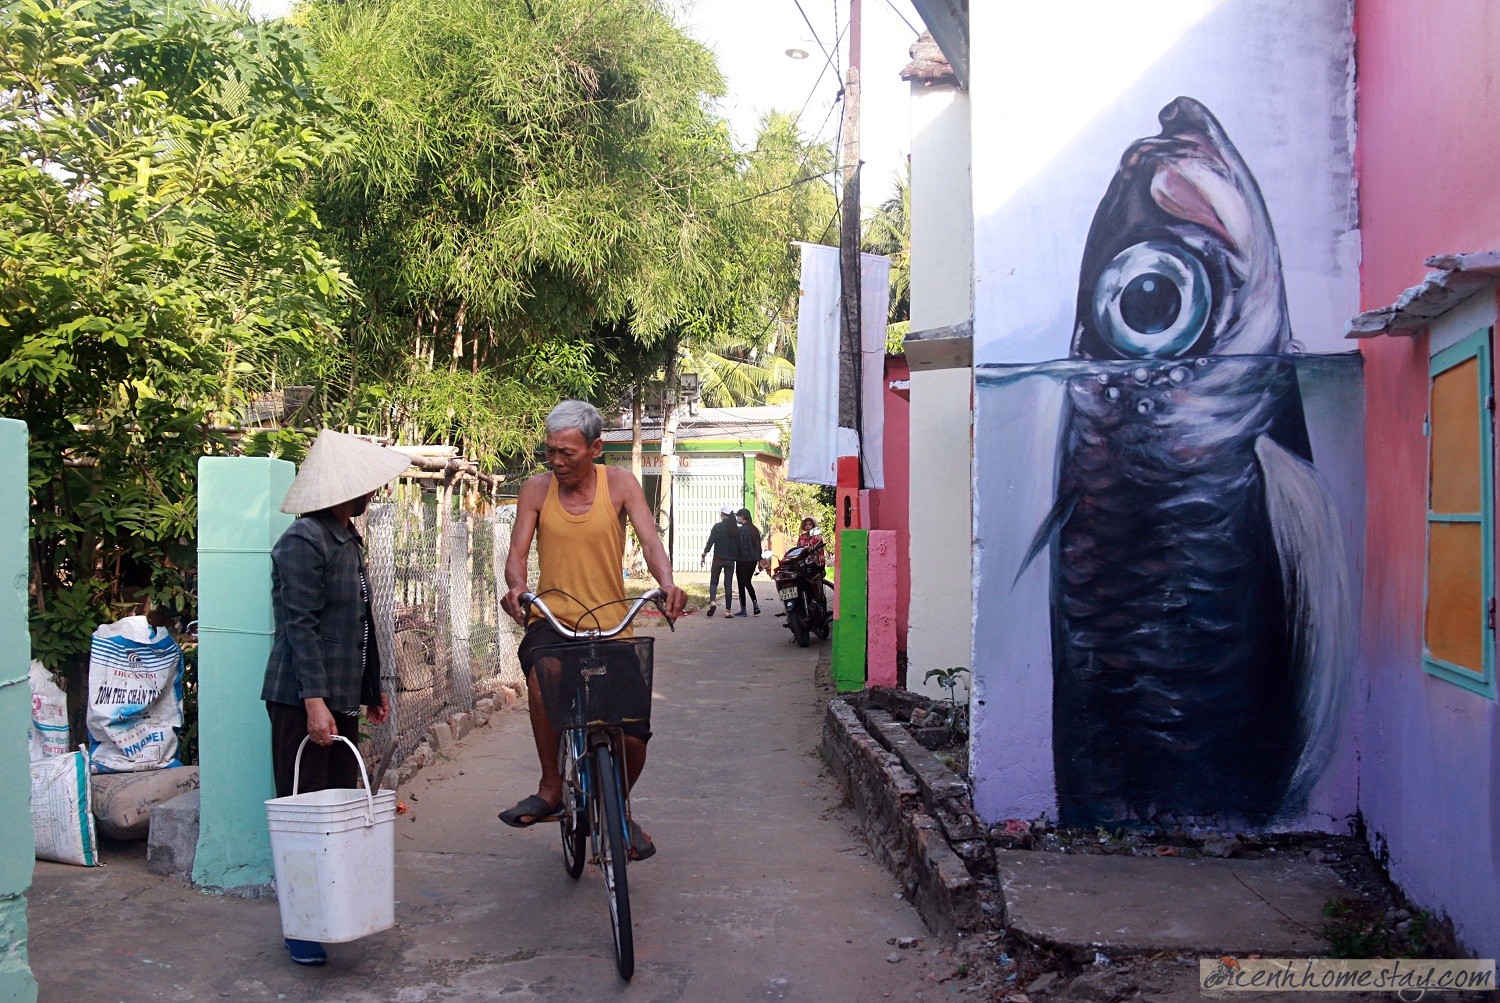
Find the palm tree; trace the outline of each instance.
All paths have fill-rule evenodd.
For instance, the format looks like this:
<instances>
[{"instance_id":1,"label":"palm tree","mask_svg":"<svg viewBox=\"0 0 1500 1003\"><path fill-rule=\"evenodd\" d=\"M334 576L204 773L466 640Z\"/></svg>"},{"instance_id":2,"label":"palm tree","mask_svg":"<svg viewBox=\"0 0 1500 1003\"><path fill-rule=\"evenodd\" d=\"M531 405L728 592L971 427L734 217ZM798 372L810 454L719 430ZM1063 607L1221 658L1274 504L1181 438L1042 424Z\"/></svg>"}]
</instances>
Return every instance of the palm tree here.
<instances>
[{"instance_id":1,"label":"palm tree","mask_svg":"<svg viewBox=\"0 0 1500 1003\"><path fill-rule=\"evenodd\" d=\"M862 243L864 251L885 255L891 259L890 284L891 299L887 333L887 351L898 355L910 323L910 164L895 176L896 189L865 222Z\"/></svg>"}]
</instances>

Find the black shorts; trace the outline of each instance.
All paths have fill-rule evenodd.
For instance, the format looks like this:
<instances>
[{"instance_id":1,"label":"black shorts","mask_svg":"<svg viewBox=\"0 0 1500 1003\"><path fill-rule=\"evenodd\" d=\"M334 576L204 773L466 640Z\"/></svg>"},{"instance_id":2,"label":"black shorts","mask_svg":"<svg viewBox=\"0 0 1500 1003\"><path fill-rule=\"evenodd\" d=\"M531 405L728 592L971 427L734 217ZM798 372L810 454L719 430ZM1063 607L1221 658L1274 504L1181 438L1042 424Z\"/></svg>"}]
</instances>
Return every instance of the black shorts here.
<instances>
[{"instance_id":1,"label":"black shorts","mask_svg":"<svg viewBox=\"0 0 1500 1003\"><path fill-rule=\"evenodd\" d=\"M534 649L544 646L567 643L571 640L558 633L550 624L543 620L530 622L526 627L523 638L518 647L518 660L527 678L528 686L534 685L531 679L535 660ZM652 734L649 721L634 721L621 724L621 731L627 736L638 739L644 744L650 741Z\"/></svg>"}]
</instances>

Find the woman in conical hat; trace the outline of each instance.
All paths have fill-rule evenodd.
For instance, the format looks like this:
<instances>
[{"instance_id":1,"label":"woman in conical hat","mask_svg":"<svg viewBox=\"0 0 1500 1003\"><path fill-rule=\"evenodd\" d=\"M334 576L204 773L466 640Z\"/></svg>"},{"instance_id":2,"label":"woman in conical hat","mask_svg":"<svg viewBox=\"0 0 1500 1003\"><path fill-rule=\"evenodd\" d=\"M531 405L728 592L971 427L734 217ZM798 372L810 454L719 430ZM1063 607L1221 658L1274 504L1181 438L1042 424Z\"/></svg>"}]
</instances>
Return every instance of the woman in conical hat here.
<instances>
[{"instance_id":1,"label":"woman in conical hat","mask_svg":"<svg viewBox=\"0 0 1500 1003\"><path fill-rule=\"evenodd\" d=\"M292 795L294 762L304 737L311 740L302 755L298 793L358 786L359 768L349 747L334 741L338 734L357 741L359 708L364 704L370 724L380 726L389 715L389 697L381 692L379 655L373 634L368 581L360 537L352 522L366 507L374 492L410 466L405 455L344 433L325 429L318 435L281 506L283 512L301 515L279 538L272 551L274 638L262 692L271 721L272 761L278 798ZM289 938L285 944L295 962L306 965L322 965L328 957L322 944Z\"/></svg>"}]
</instances>

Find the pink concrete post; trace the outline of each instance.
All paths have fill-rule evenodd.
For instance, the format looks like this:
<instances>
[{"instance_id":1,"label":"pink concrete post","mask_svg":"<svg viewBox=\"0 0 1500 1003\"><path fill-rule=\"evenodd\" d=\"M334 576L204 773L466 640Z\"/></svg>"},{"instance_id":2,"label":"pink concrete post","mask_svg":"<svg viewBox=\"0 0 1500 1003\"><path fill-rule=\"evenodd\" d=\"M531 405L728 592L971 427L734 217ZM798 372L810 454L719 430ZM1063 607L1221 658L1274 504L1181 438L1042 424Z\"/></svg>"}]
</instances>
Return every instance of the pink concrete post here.
<instances>
[{"instance_id":1,"label":"pink concrete post","mask_svg":"<svg viewBox=\"0 0 1500 1003\"><path fill-rule=\"evenodd\" d=\"M869 545L868 554L867 633L866 686L897 686L897 608L898 604L897 533L893 530L871 530L868 534Z\"/></svg>"}]
</instances>

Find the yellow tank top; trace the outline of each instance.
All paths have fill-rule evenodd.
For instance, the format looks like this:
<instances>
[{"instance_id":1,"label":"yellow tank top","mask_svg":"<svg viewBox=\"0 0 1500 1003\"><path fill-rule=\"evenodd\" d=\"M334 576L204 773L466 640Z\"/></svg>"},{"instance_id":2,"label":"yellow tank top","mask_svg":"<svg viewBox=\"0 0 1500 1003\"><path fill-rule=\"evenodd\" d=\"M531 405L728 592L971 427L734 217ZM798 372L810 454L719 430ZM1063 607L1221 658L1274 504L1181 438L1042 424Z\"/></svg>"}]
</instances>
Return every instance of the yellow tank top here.
<instances>
[{"instance_id":1,"label":"yellow tank top","mask_svg":"<svg viewBox=\"0 0 1500 1003\"><path fill-rule=\"evenodd\" d=\"M625 531L611 499L606 466L597 465L593 504L587 513L573 516L560 501L558 483L552 476L539 516L537 536L539 575L537 592L559 621L575 629L612 628L624 615L627 606L615 601L625 598L623 567ZM611 602L589 617L586 612ZM620 636L631 636L629 629Z\"/></svg>"}]
</instances>

